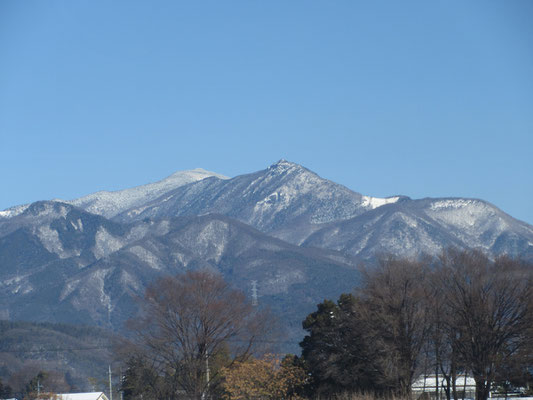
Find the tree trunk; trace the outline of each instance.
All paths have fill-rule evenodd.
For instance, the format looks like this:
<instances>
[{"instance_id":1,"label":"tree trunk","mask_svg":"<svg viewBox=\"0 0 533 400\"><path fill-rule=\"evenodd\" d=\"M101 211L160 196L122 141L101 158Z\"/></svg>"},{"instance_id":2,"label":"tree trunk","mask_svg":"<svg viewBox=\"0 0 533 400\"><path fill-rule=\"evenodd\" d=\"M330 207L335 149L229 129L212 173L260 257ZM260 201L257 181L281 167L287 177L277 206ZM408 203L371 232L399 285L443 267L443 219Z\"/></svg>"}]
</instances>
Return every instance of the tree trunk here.
<instances>
[{"instance_id":1,"label":"tree trunk","mask_svg":"<svg viewBox=\"0 0 533 400\"><path fill-rule=\"evenodd\" d=\"M490 388L490 384L486 383L485 379L484 379L480 377L474 377L476 384L476 400L487 400L489 396Z\"/></svg>"},{"instance_id":2,"label":"tree trunk","mask_svg":"<svg viewBox=\"0 0 533 400\"><path fill-rule=\"evenodd\" d=\"M448 375L444 375L443 374L446 385L444 388L447 400L451 400L451 385L450 376ZM444 381L443 382L444 384Z\"/></svg>"},{"instance_id":3,"label":"tree trunk","mask_svg":"<svg viewBox=\"0 0 533 400\"><path fill-rule=\"evenodd\" d=\"M467 369L466 371L465 369L464 374L463 391L462 400L464 400L466 396L467 379Z\"/></svg>"},{"instance_id":4,"label":"tree trunk","mask_svg":"<svg viewBox=\"0 0 533 400\"><path fill-rule=\"evenodd\" d=\"M439 381L438 362L435 369L435 395L437 400L441 399L440 398L439 393Z\"/></svg>"},{"instance_id":5,"label":"tree trunk","mask_svg":"<svg viewBox=\"0 0 533 400\"><path fill-rule=\"evenodd\" d=\"M456 381L457 379L457 370L455 360L452 359L451 372L452 391L454 400L458 400L457 391Z\"/></svg>"}]
</instances>

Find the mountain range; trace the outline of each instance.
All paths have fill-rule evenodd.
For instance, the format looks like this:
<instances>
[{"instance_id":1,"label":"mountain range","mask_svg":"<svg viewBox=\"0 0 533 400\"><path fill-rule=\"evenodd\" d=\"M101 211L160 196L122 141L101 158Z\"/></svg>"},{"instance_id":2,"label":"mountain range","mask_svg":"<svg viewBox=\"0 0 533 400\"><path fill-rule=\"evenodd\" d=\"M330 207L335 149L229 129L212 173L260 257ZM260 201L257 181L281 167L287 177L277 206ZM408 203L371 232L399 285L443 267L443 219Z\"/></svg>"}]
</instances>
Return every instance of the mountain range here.
<instances>
[{"instance_id":1,"label":"mountain range","mask_svg":"<svg viewBox=\"0 0 533 400\"><path fill-rule=\"evenodd\" d=\"M256 293L259 305L268 305L280 318L288 331L287 342L294 347L301 335L300 322L323 298L337 298L340 293L350 291L358 282L357 263L372 263L382 252L400 256L416 256L423 253L436 254L446 247L478 248L493 256L506 253L533 262L533 226L513 218L486 201L461 198L439 198L411 199L405 196L379 198L363 195L326 179L297 164L282 160L264 170L231 178L200 169L176 173L158 182L115 192L98 192L78 199L41 201L0 211L0 318L6 319L91 324L120 331L125 321L136 312L135 300L154 279L163 275L180 273L188 269L209 268L222 274L228 281L248 294Z\"/></svg>"}]
</instances>

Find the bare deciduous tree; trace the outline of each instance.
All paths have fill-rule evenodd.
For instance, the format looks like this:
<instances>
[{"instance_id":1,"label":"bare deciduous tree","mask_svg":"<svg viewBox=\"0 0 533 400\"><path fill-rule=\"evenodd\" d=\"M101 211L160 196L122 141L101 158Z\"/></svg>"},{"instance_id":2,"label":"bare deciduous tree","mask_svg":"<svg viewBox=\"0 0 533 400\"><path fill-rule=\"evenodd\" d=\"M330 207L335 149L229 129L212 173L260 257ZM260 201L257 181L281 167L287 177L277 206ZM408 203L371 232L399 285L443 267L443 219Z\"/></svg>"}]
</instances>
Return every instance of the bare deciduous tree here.
<instances>
[{"instance_id":1,"label":"bare deciduous tree","mask_svg":"<svg viewBox=\"0 0 533 400\"><path fill-rule=\"evenodd\" d=\"M427 305L429 317L430 334L428 338L428 351L432 353L432 363L433 369L429 371L435 374L435 393L440 393L442 389L446 396L447 400L461 398L459 397L456 384L458 373L466 373L465 365L457 351L458 344L457 342L462 339L448 321L450 317L446 303L445 288L443 285L442 275L437 268L430 275L426 289L427 293ZM428 372L428 365L426 365L425 374Z\"/></svg>"},{"instance_id":2,"label":"bare deciduous tree","mask_svg":"<svg viewBox=\"0 0 533 400\"><path fill-rule=\"evenodd\" d=\"M362 312L366 314L364 318L374 334L373 344L383 350L382 368L389 382L389 387L402 395L409 396L411 391L411 384L419 367L422 351L429 332L427 307L424 290L428 271L427 264L423 261L396 258L388 256L381 259L377 267L364 270L364 279L362 287L359 291L363 304Z\"/></svg>"},{"instance_id":3,"label":"bare deciduous tree","mask_svg":"<svg viewBox=\"0 0 533 400\"><path fill-rule=\"evenodd\" d=\"M450 249L441 254L439 273L443 288L442 293L447 316L446 323L457 338L454 342L455 350L472 373L476 383L476 400L487 400L491 389L491 385L500 369L511 361L531 340L531 326L533 322L533 307L532 268L517 260L507 257L501 257L492 261L479 251Z\"/></svg>"},{"instance_id":4,"label":"bare deciduous tree","mask_svg":"<svg viewBox=\"0 0 533 400\"><path fill-rule=\"evenodd\" d=\"M190 271L183 275L159 279L147 289L143 305L143 316L131 324L135 334L134 344L135 357L130 359L130 368L136 367L131 372L135 384L142 382L142 388L136 391L144 393L144 397L176 399L184 396L188 398L200 399L207 394L217 380L217 367L226 366L236 360L241 361L250 356L265 335L271 332L274 325L269 317L252 306L243 293L234 289L218 275L207 271Z\"/></svg>"},{"instance_id":5,"label":"bare deciduous tree","mask_svg":"<svg viewBox=\"0 0 533 400\"><path fill-rule=\"evenodd\" d=\"M505 256L492 260L479 251L448 249L438 258L414 260L384 257L376 267L363 269L362 281L353 296L342 295L337 306L332 301L326 301L304 321L304 328L311 333L301 342L305 364L313 377L315 388L339 386L348 391L371 390L409 396L411 385L419 370L436 374L431 389L439 394L441 383L439 376L444 378L443 389L448 399L461 397L459 391L465 392L466 378L461 389L455 386L459 373L471 373L476 381L476 400L486 400L495 381L528 381L527 369L533 358L533 265ZM343 372L350 372L352 386L343 382ZM362 364L366 367L363 374L352 366ZM372 377L373 385L366 385L367 377ZM365 362L370 354L373 362Z\"/></svg>"}]
</instances>

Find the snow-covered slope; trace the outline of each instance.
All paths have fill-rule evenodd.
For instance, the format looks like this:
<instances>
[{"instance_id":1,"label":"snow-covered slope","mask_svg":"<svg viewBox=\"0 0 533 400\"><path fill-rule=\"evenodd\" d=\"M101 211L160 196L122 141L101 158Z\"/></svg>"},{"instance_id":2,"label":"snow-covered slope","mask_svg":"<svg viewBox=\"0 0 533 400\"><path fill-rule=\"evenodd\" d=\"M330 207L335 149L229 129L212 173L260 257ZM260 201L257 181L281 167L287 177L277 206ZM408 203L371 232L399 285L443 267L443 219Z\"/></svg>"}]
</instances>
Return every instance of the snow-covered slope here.
<instances>
[{"instance_id":1,"label":"snow-covered slope","mask_svg":"<svg viewBox=\"0 0 533 400\"><path fill-rule=\"evenodd\" d=\"M281 160L264 170L226 180L208 179L182 186L142 206L132 208L116 217L116 221L137 221L146 218L165 218L176 216L220 213L237 219L271 235L294 244L340 250L357 257L370 258L381 252L412 256L422 252L433 254L448 246L479 248L493 254L504 253L533 258L533 238L530 225L514 219L489 203L480 200L455 198L413 200L404 196L381 198L362 195L347 188L323 178L299 165L285 160Z\"/></svg>"},{"instance_id":2,"label":"snow-covered slope","mask_svg":"<svg viewBox=\"0 0 533 400\"><path fill-rule=\"evenodd\" d=\"M399 198L381 199L364 196L343 186L322 178L300 165L285 160L281 160L264 170L226 180L206 179L177 189L141 207L135 207L117 216L118 221L131 221L147 218L158 218L179 215L201 215L211 213L220 213L237 219L265 232L272 233L287 226L318 224L350 218L389 202L396 202ZM292 238L285 238L294 243L298 241Z\"/></svg>"},{"instance_id":3,"label":"snow-covered slope","mask_svg":"<svg viewBox=\"0 0 533 400\"><path fill-rule=\"evenodd\" d=\"M99 192L70 202L89 212L112 218L117 223L134 223L147 219L155 220L173 218L177 216L196 216L216 213L234 218L263 232L293 244L318 247L343 251L356 257L369 258L380 252L388 252L399 255L414 255L423 252L434 254L444 247L451 246L479 248L493 254L506 253L533 259L533 228L526 223L514 219L489 203L481 200L454 198L412 200L404 196L381 198L366 196L323 178L299 165L282 159L264 170L230 179L204 170L196 170L179 172L159 182L116 192ZM58 247L54 232L39 221L47 215L46 206L37 214L30 212L35 209L34 205L14 207L0 213L0 235L23 224L38 224L39 238L48 238L45 244L49 250ZM99 249L105 253L105 242L110 242L110 249L119 245L102 233L99 237ZM55 213L64 213L65 204L54 205Z\"/></svg>"},{"instance_id":4,"label":"snow-covered slope","mask_svg":"<svg viewBox=\"0 0 533 400\"><path fill-rule=\"evenodd\" d=\"M382 206L388 204L396 203L402 197L398 196L390 197L386 198L382 198L367 196L363 196L362 199L363 200L362 205L371 209L374 209Z\"/></svg>"},{"instance_id":5,"label":"snow-covered slope","mask_svg":"<svg viewBox=\"0 0 533 400\"><path fill-rule=\"evenodd\" d=\"M249 293L252 281L257 281L260 296L292 327L296 327L312 306L326 297L335 298L343 291L349 291L357 276L352 265L361 260L370 261L381 252L401 256L415 256L422 253L437 254L447 246L479 248L494 256L505 253L533 261L533 227L506 214L483 199L446 198L413 200L403 196L380 198L365 196L321 177L299 165L282 160L263 170L230 179L201 170L180 172L156 183L116 192L101 192L69 202L43 201L11 208L0 213L0 318L93 323L115 327L134 313L132 298L142 293L146 284L164 274L175 274L185 269L210 268L220 271L228 281Z\"/></svg>"},{"instance_id":6,"label":"snow-covered slope","mask_svg":"<svg viewBox=\"0 0 533 400\"><path fill-rule=\"evenodd\" d=\"M231 218L219 215L211 215L140 221L132 224L120 224L63 203L53 202L38 202L18 217L19 228L0 236L0 315L5 318L93 324L121 330L123 322L135 313L135 297L142 296L146 285L159 277L183 272L187 269L206 268L219 271L229 282L247 293L251 294L251 284L255 281L261 304L268 305L283 318L290 321L294 341L300 338L300 322L322 298L336 296L339 290L347 291L356 284L358 275L350 258L330 250L301 248L271 237ZM28 224L30 215L35 217L35 225Z\"/></svg>"},{"instance_id":7,"label":"snow-covered slope","mask_svg":"<svg viewBox=\"0 0 533 400\"><path fill-rule=\"evenodd\" d=\"M181 186L194 182L200 181L206 178L213 177L223 180L229 178L221 175L198 168L191 170L177 172L162 180L157 182L118 191L102 191L95 193L76 199L66 202L84 209L89 212L110 218L124 211L133 207L138 207L167 193Z\"/></svg>"},{"instance_id":8,"label":"snow-covered slope","mask_svg":"<svg viewBox=\"0 0 533 400\"><path fill-rule=\"evenodd\" d=\"M452 198L412 200L406 198L395 204L389 204L348 220L335 223L325 224L307 237L302 245L323 247L338 250L360 258L369 259L380 253L388 253L400 256L416 256L422 253L436 254L446 247L453 246L461 248L477 248L491 255L507 254L533 260L533 227L506 214L490 203L475 199Z\"/></svg>"},{"instance_id":9,"label":"snow-covered slope","mask_svg":"<svg viewBox=\"0 0 533 400\"><path fill-rule=\"evenodd\" d=\"M20 205L8 208L8 209L0 211L0 220L3 219L11 218L21 214L22 213L31 205L29 204L23 204L25 205Z\"/></svg>"}]
</instances>

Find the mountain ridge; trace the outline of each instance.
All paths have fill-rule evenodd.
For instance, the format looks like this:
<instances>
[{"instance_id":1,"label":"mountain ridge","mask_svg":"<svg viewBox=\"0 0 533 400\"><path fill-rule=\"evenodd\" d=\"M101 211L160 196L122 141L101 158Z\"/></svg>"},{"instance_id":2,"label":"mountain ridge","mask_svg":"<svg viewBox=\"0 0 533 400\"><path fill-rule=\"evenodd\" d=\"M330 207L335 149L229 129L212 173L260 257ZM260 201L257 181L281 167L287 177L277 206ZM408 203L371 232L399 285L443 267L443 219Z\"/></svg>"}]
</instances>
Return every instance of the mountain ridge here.
<instances>
[{"instance_id":1,"label":"mountain ridge","mask_svg":"<svg viewBox=\"0 0 533 400\"><path fill-rule=\"evenodd\" d=\"M445 247L479 248L493 256L504 253L533 261L533 226L515 219L488 202L478 199L454 198L434 198L414 199L400 195L383 198L366 196L326 179L297 164L281 160L266 169L230 178L199 170L195 174L180 172L158 182L159 186L151 184L118 192L102 200L101 192L80 198L79 203L56 201L41 201L0 211L0 318L73 323L89 323L119 331L124 321L134 315L136 306L133 299L142 295L146 285L161 276L178 274L190 269L206 268L220 272L230 283L251 296L252 281L256 282L260 302L271 307L289 329L291 338L297 341L301 336L300 322L323 298L335 298L342 292L349 292L358 282L357 263L373 263L380 254L387 253L399 256L417 257L424 253L436 255Z\"/></svg>"},{"instance_id":2,"label":"mountain ridge","mask_svg":"<svg viewBox=\"0 0 533 400\"><path fill-rule=\"evenodd\" d=\"M156 198L171 190L189 183L212 177L220 179L228 179L228 177L199 168L191 170L178 171L163 179L156 182L130 188L114 191L101 191L69 201L65 202L82 208L90 212L110 218L121 212L125 209L134 207Z\"/></svg>"},{"instance_id":3,"label":"mountain ridge","mask_svg":"<svg viewBox=\"0 0 533 400\"><path fill-rule=\"evenodd\" d=\"M452 245L462 247L478 247L490 252L507 252L516 256L521 252L530 258L533 227L525 222L514 219L490 203L480 199L454 198L433 198L413 199L400 195L382 198L363 195L344 186L323 178L301 165L282 159L263 170L230 178L200 169L177 172L157 182L115 192L99 192L66 202L120 223L130 223L148 218L153 219L192 215L223 214L252 226L270 235L297 245L313 245L317 247L348 250L349 246L342 246L329 240L318 242L317 237L324 237L329 225L338 230L347 226L346 221L367 219L366 213L393 204L402 209L404 222L399 215L393 216L399 224L409 225L406 221L413 208L428 202L432 204L415 218L432 226L426 232L441 231L423 243L418 235L411 235L409 240L421 242L420 250L435 253L436 249ZM24 213L30 205L21 205L0 212L0 235L5 221ZM486 223L493 217L499 220L500 226L493 225L477 233L482 218ZM368 259L377 251L388 250L381 248L348 252L356 257L364 253ZM490 229L501 234L500 242L489 244L487 237L491 235ZM413 252L401 252L398 246L388 249L403 255L413 255L417 247L413 245ZM360 228L354 221L352 231L347 233L354 240ZM522 244L516 244L516 236L525 237ZM484 211L480 213L474 204L483 205ZM452 236L445 234L446 229L454 231ZM485 236L483 240L476 239L476 234ZM360 240L368 241L368 237Z\"/></svg>"},{"instance_id":4,"label":"mountain ridge","mask_svg":"<svg viewBox=\"0 0 533 400\"><path fill-rule=\"evenodd\" d=\"M138 209L131 209L117 216L118 220L125 221L146 218L152 218L169 213L180 215L200 215L212 212L222 213L238 219L266 232L272 232L284 217L279 214L289 214L292 220L306 214L310 223L317 223L345 219L375 207L375 200L382 201L386 200L362 195L334 182L320 177L315 173L299 165L282 159L263 170L238 176L224 181L218 181L210 179L185 185L174 190Z\"/></svg>"},{"instance_id":5,"label":"mountain ridge","mask_svg":"<svg viewBox=\"0 0 533 400\"><path fill-rule=\"evenodd\" d=\"M189 269L205 268L218 271L232 284L250 294L252 281L257 281L259 298L273 309L292 326L293 336L299 335L299 319L325 297L334 296L339 288L338 277L343 277L343 290L348 290L356 284L358 274L351 259L337 252L324 249L302 248L269 236L243 223L222 215L190 216L139 222L125 226L119 224L109 232L108 240L122 245L114 247L108 245L107 252L101 252L98 236L107 222L105 218L86 213L80 217L85 225L90 222L96 225L85 229L85 239L72 249L75 253L64 256L66 235L57 234L62 245L47 250L43 244L16 268L2 268L0 278L0 316L11 319L72 323L91 323L114 330L121 330L125 321L135 313L135 298L143 295L144 287L160 276L180 274ZM39 244L38 230L24 227L0 238L0 254L18 254L17 248L9 249L10 242L19 245L21 241L9 240L24 230L26 247L31 242ZM73 207L68 214L58 213L51 225L66 227L82 211ZM303 290L305 294L297 304L295 294ZM312 282L320 275L321 285L317 288ZM10 261L0 258L0 265L9 265ZM60 209L61 204L54 203L48 206Z\"/></svg>"}]
</instances>

